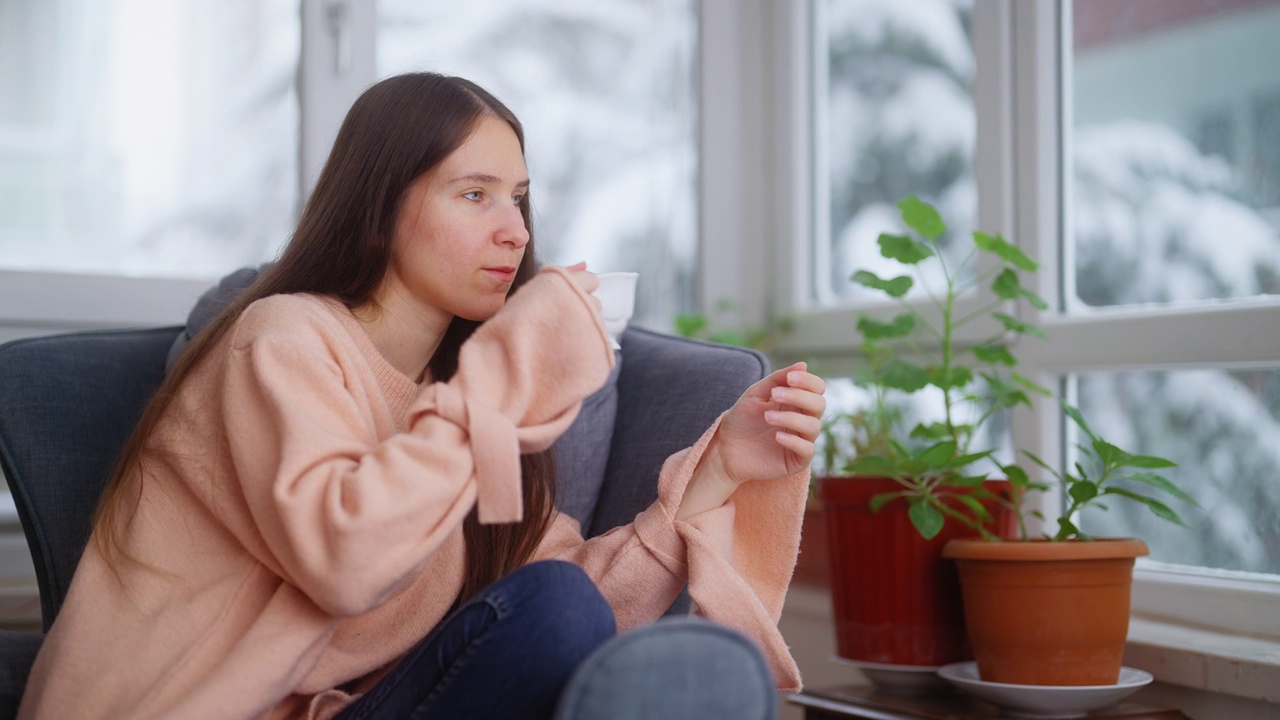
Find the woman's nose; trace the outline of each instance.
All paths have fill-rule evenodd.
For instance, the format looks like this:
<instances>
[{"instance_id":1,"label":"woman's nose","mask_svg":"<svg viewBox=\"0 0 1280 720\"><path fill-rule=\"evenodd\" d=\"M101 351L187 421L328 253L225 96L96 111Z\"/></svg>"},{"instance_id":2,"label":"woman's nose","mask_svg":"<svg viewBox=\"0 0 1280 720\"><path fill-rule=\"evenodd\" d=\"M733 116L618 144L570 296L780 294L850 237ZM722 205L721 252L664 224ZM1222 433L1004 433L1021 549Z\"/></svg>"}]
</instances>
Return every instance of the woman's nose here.
<instances>
[{"instance_id":1,"label":"woman's nose","mask_svg":"<svg viewBox=\"0 0 1280 720\"><path fill-rule=\"evenodd\" d=\"M530 239L530 235L523 218L520 207L512 205L504 210L501 219L501 223L496 234L498 241L520 248L526 245Z\"/></svg>"}]
</instances>

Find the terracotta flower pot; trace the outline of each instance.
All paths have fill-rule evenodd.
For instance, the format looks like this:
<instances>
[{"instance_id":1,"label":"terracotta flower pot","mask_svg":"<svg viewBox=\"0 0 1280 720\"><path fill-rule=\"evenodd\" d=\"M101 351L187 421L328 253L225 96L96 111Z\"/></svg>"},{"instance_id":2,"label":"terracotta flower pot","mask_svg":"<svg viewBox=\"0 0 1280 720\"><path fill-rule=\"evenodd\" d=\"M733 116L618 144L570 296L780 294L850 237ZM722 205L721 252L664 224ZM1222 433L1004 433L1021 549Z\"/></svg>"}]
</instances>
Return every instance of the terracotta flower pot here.
<instances>
[{"instance_id":1,"label":"terracotta flower pot","mask_svg":"<svg viewBox=\"0 0 1280 720\"><path fill-rule=\"evenodd\" d=\"M978 533L950 520L939 535L929 541L922 539L907 517L905 501L894 501L873 513L868 504L875 495L903 489L889 478L833 476L819 479L819 490L829 542L831 590L836 628L836 655L850 660L894 665L939 666L972 658L965 634L960 601L960 588L954 564L942 559L941 552L948 540ZM1012 537L1017 525L1012 513L991 502L987 508L996 518L991 531L1003 537ZM986 487L994 493L1009 493L1008 482L992 480Z\"/></svg>"},{"instance_id":2,"label":"terracotta flower pot","mask_svg":"<svg viewBox=\"0 0 1280 720\"><path fill-rule=\"evenodd\" d=\"M1132 572L1135 558L1149 553L1145 544L1136 539L1098 539L1090 541L987 542L960 538L949 542L943 556L956 559L963 591L965 620L982 681L1038 685L1109 685L1118 682L1129 621Z\"/></svg>"}]
</instances>

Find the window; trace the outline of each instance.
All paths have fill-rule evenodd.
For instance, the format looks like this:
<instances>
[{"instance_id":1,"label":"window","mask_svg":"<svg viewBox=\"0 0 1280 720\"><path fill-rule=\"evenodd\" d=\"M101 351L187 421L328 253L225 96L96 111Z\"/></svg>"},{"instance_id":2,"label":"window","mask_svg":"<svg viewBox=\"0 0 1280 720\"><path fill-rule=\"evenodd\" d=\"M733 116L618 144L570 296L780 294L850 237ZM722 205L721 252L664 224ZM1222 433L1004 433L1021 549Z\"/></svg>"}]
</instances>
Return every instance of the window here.
<instances>
[{"instance_id":1,"label":"window","mask_svg":"<svg viewBox=\"0 0 1280 720\"><path fill-rule=\"evenodd\" d=\"M1088 319L1089 308L1129 306L1136 323L1163 304L1203 307L1201 302L1280 294L1280 226L1270 189L1280 182L1280 167L1266 158L1274 143L1274 107L1280 84L1274 73L1273 45L1280 28L1280 2L1198 5L1074 0L1063 45L1072 80L1063 90L1072 112L1065 154L1069 193L1064 197L1074 274L1066 279L1068 313ZM1239 367L1230 347L1212 348L1203 366L1174 370L1088 371L1077 376L1081 409L1137 451L1166 455L1180 464L1168 474L1200 501L1204 509L1178 508L1193 530L1182 530L1121 507L1084 519L1093 531L1147 537L1153 559L1206 567L1280 574L1280 565L1270 552L1280 532L1280 501L1275 487L1280 468L1276 365ZM1167 349L1155 344L1145 348L1150 366L1166 364ZM1214 306L1222 323L1234 323L1230 302ZM1138 340L1099 333L1096 338L1124 346Z\"/></svg>"},{"instance_id":2,"label":"window","mask_svg":"<svg viewBox=\"0 0 1280 720\"><path fill-rule=\"evenodd\" d=\"M297 159L298 0L234 0L227 2L136 0L81 2L77 0L18 0L0 4L0 269L162 277L217 277L238 267L272 257L291 231L298 201Z\"/></svg>"},{"instance_id":3,"label":"window","mask_svg":"<svg viewBox=\"0 0 1280 720\"><path fill-rule=\"evenodd\" d=\"M1028 313L1050 338L1018 343L1022 371L1044 385L1063 385L1093 423L1129 449L1170 455L1180 463L1176 478L1206 509L1177 507L1193 529L1181 529L1117 507L1084 520L1093 532L1143 535L1155 558L1140 564L1133 608L1141 616L1260 640L1251 665L1274 679L1275 622L1266 621L1280 586L1280 567L1273 558L1280 522L1276 384L1280 373L1280 236L1277 232L1274 38L1280 35L1280 2L1260 0L1218 3L1175 3L1123 0L1030 3L975 0L965 22L974 59L970 98L974 124L958 116L949 126L975 136L969 205L975 227L1004 234L1041 262L1034 290L1052 303L1049 311ZM860 299L836 290L847 278L837 200L819 197L814 230L796 233L814 248L810 254L784 252L774 281L797 324L778 354L847 373L859 363L853 311ZM813 187L856 187L856 162L841 180L833 175L838 135L824 124L851 125L829 85L837 73L821 50L813 59L811 116L794 121L818 128L811 144ZM1034 412L1017 412L1010 424L1013 444L1054 462L1070 461L1068 428L1057 409L1044 403ZM1160 663L1203 669L1219 649L1157 641ZM819 39L838 12L839 0L813 0L810 6ZM1178 676L1177 681L1251 694L1246 682L1218 684L1216 669L1198 677ZM939 1L917 16L920 23L945 9L960 17L966 5ZM870 36L877 3L855 3ZM858 393L839 387L831 406ZM1217 636L1218 647L1254 647ZM885 229L886 220L874 220L871 233ZM1057 503L1047 497L1044 510L1054 513Z\"/></svg>"}]
</instances>

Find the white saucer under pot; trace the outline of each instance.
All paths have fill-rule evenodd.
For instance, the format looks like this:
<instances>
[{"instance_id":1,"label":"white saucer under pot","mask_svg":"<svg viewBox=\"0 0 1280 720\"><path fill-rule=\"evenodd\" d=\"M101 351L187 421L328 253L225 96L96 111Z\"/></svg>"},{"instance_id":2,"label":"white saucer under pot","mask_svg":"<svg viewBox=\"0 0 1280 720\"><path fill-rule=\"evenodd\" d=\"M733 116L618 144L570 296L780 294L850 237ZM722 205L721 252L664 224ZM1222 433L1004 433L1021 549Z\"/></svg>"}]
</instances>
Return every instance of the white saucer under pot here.
<instances>
[{"instance_id":1,"label":"white saucer under pot","mask_svg":"<svg viewBox=\"0 0 1280 720\"><path fill-rule=\"evenodd\" d=\"M952 686L940 677L936 666L920 666L878 663L854 660L832 655L831 662L855 668L862 672L880 692L896 695L930 695L945 694L953 692Z\"/></svg>"},{"instance_id":2,"label":"white saucer under pot","mask_svg":"<svg viewBox=\"0 0 1280 720\"><path fill-rule=\"evenodd\" d=\"M1007 716L1026 718L1076 718L1085 716L1090 711L1102 708L1117 702L1153 681L1153 675L1142 670L1125 667L1121 669L1118 682L1113 685L1075 686L1040 686L987 682L980 679L976 661L948 664L938 669L938 675L966 693L1001 707Z\"/></svg>"}]
</instances>

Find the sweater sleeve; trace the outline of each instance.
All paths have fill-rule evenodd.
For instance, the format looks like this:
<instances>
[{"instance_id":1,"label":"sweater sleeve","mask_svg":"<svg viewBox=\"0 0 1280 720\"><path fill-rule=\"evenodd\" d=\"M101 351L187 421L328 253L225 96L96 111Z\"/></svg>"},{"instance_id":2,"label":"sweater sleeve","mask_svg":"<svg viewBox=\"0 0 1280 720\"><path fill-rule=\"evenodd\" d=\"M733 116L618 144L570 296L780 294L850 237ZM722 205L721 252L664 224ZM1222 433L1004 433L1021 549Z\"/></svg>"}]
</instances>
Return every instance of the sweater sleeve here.
<instances>
[{"instance_id":1,"label":"sweater sleeve","mask_svg":"<svg viewBox=\"0 0 1280 720\"><path fill-rule=\"evenodd\" d=\"M809 470L770 480L755 481L739 487L727 504L680 521L674 519L690 478L719 426L719 419L695 445L668 458L659 474L659 499L629 524L584 542L574 521L560 514L537 555L574 561L593 578L615 611L621 630L659 618L686 582L700 614L748 634L758 642L772 667L779 690L794 691L800 688L800 673L777 626L799 550L800 527L808 491Z\"/></svg>"},{"instance_id":2,"label":"sweater sleeve","mask_svg":"<svg viewBox=\"0 0 1280 720\"><path fill-rule=\"evenodd\" d=\"M384 400L363 395L349 378L342 357L323 332L296 330L296 321L247 310L237 328L227 359L222 402L230 453L245 499L270 557L260 559L324 610L338 617L358 615L380 604L414 576L480 497L481 512L508 521L519 518L519 452L547 445L571 423L583 398L603 382L613 361L606 336L583 291L563 272L543 272L514 294L500 313L480 327L462 348L458 371L449 382L425 386L409 408L407 428L379 442L367 404Z\"/></svg>"}]
</instances>

